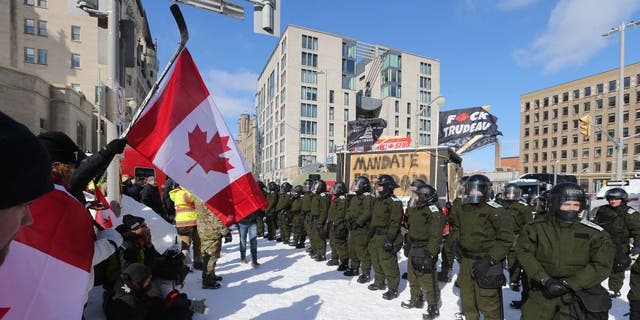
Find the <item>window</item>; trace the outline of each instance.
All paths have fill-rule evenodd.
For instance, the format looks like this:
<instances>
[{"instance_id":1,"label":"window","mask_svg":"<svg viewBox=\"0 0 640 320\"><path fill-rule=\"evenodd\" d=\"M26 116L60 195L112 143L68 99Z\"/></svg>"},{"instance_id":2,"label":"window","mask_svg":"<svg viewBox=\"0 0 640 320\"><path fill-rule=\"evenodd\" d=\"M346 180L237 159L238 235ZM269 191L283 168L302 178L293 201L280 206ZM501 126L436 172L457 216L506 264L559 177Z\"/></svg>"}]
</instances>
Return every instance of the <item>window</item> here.
<instances>
[{"instance_id":1,"label":"window","mask_svg":"<svg viewBox=\"0 0 640 320\"><path fill-rule=\"evenodd\" d=\"M301 116L303 117L316 118L317 116L317 106L313 104L311 104L301 103Z\"/></svg>"},{"instance_id":2,"label":"window","mask_svg":"<svg viewBox=\"0 0 640 320\"><path fill-rule=\"evenodd\" d=\"M578 143L578 134L574 134L573 136L572 134L572 141L574 144Z\"/></svg>"},{"instance_id":3,"label":"window","mask_svg":"<svg viewBox=\"0 0 640 320\"><path fill-rule=\"evenodd\" d=\"M530 102L526 102L525 105L525 111L529 111L530 109Z\"/></svg>"},{"instance_id":4,"label":"window","mask_svg":"<svg viewBox=\"0 0 640 320\"><path fill-rule=\"evenodd\" d=\"M329 110L329 120L334 120L334 107L330 107Z\"/></svg>"},{"instance_id":5,"label":"window","mask_svg":"<svg viewBox=\"0 0 640 320\"><path fill-rule=\"evenodd\" d=\"M558 111L557 109L553 109L552 112L552 119L557 119L558 117Z\"/></svg>"},{"instance_id":6,"label":"window","mask_svg":"<svg viewBox=\"0 0 640 320\"><path fill-rule=\"evenodd\" d=\"M275 96L275 70L270 73L270 74L267 81L268 85L267 94L267 101L271 101Z\"/></svg>"},{"instance_id":7,"label":"window","mask_svg":"<svg viewBox=\"0 0 640 320\"><path fill-rule=\"evenodd\" d=\"M38 35L40 36L47 37L48 33L47 28L47 21L38 21Z\"/></svg>"},{"instance_id":8,"label":"window","mask_svg":"<svg viewBox=\"0 0 640 320\"><path fill-rule=\"evenodd\" d=\"M603 103L602 99L597 99L596 102L596 109L598 109L598 110L603 108Z\"/></svg>"},{"instance_id":9,"label":"window","mask_svg":"<svg viewBox=\"0 0 640 320\"><path fill-rule=\"evenodd\" d=\"M419 86L421 89L425 89L430 90L431 88L431 78L423 76L420 76L419 79Z\"/></svg>"},{"instance_id":10,"label":"window","mask_svg":"<svg viewBox=\"0 0 640 320\"><path fill-rule=\"evenodd\" d=\"M349 119L349 109L344 109L343 115L344 121L348 121Z\"/></svg>"},{"instance_id":11,"label":"window","mask_svg":"<svg viewBox=\"0 0 640 320\"><path fill-rule=\"evenodd\" d=\"M543 121L549 120L548 119L548 111L544 111L543 114Z\"/></svg>"},{"instance_id":12,"label":"window","mask_svg":"<svg viewBox=\"0 0 640 320\"><path fill-rule=\"evenodd\" d=\"M537 136L539 135L539 127L534 127L534 135Z\"/></svg>"},{"instance_id":13,"label":"window","mask_svg":"<svg viewBox=\"0 0 640 320\"><path fill-rule=\"evenodd\" d=\"M545 107L549 106L549 98L547 97L545 97L543 101L543 106Z\"/></svg>"},{"instance_id":14,"label":"window","mask_svg":"<svg viewBox=\"0 0 640 320\"><path fill-rule=\"evenodd\" d=\"M629 111L626 111L626 109L623 113L623 122L628 122L629 120Z\"/></svg>"},{"instance_id":15,"label":"window","mask_svg":"<svg viewBox=\"0 0 640 320\"><path fill-rule=\"evenodd\" d=\"M317 88L302 86L301 89L301 99L306 100L317 101Z\"/></svg>"},{"instance_id":16,"label":"window","mask_svg":"<svg viewBox=\"0 0 640 320\"><path fill-rule=\"evenodd\" d=\"M44 64L44 65L48 64L48 51L44 49L38 49L38 63L40 64Z\"/></svg>"},{"instance_id":17,"label":"window","mask_svg":"<svg viewBox=\"0 0 640 320\"><path fill-rule=\"evenodd\" d=\"M567 102L569 99L569 94L568 92L564 92L562 96L562 102Z\"/></svg>"},{"instance_id":18,"label":"window","mask_svg":"<svg viewBox=\"0 0 640 320\"><path fill-rule=\"evenodd\" d=\"M537 109L540 107L540 101L536 99L534 102L534 108Z\"/></svg>"},{"instance_id":19,"label":"window","mask_svg":"<svg viewBox=\"0 0 640 320\"><path fill-rule=\"evenodd\" d=\"M317 84L317 72L315 71L303 69L301 71L301 80L304 84L305 83Z\"/></svg>"},{"instance_id":20,"label":"window","mask_svg":"<svg viewBox=\"0 0 640 320\"><path fill-rule=\"evenodd\" d=\"M579 124L579 120L573 120L573 128L576 129L578 128Z\"/></svg>"},{"instance_id":21,"label":"window","mask_svg":"<svg viewBox=\"0 0 640 320\"><path fill-rule=\"evenodd\" d=\"M578 150L576 149L572 149L572 151L571 149L572 159L578 158Z\"/></svg>"},{"instance_id":22,"label":"window","mask_svg":"<svg viewBox=\"0 0 640 320\"><path fill-rule=\"evenodd\" d=\"M72 54L71 61L71 67L74 68L80 68L80 54Z\"/></svg>"},{"instance_id":23,"label":"window","mask_svg":"<svg viewBox=\"0 0 640 320\"><path fill-rule=\"evenodd\" d=\"M551 98L553 99L553 104L555 104L553 105L558 104L559 100L559 99L558 95L555 95Z\"/></svg>"},{"instance_id":24,"label":"window","mask_svg":"<svg viewBox=\"0 0 640 320\"><path fill-rule=\"evenodd\" d=\"M345 91L343 101L345 106L348 106L350 101L349 97L349 93Z\"/></svg>"},{"instance_id":25,"label":"window","mask_svg":"<svg viewBox=\"0 0 640 320\"><path fill-rule=\"evenodd\" d=\"M602 156L602 151L601 147L595 147L594 150L594 157L598 157L598 158Z\"/></svg>"},{"instance_id":26,"label":"window","mask_svg":"<svg viewBox=\"0 0 640 320\"><path fill-rule=\"evenodd\" d=\"M567 136L562 136L561 139L561 145L567 145L568 141L568 140Z\"/></svg>"},{"instance_id":27,"label":"window","mask_svg":"<svg viewBox=\"0 0 640 320\"><path fill-rule=\"evenodd\" d=\"M334 103L335 95L334 90L330 90L329 93L329 103Z\"/></svg>"},{"instance_id":28,"label":"window","mask_svg":"<svg viewBox=\"0 0 640 320\"><path fill-rule=\"evenodd\" d=\"M567 157L567 150L561 150L561 157L562 159L566 159ZM565 168L562 168L561 172L566 172L566 166L567 165L563 165L561 166L565 166Z\"/></svg>"},{"instance_id":29,"label":"window","mask_svg":"<svg viewBox=\"0 0 640 320\"><path fill-rule=\"evenodd\" d=\"M568 123L567 121L563 121L562 124L562 131L564 131L568 130Z\"/></svg>"},{"instance_id":30,"label":"window","mask_svg":"<svg viewBox=\"0 0 640 320\"><path fill-rule=\"evenodd\" d=\"M30 63L34 63L36 62L35 57L35 49L33 48L24 47L24 62Z\"/></svg>"},{"instance_id":31,"label":"window","mask_svg":"<svg viewBox=\"0 0 640 320\"><path fill-rule=\"evenodd\" d=\"M313 121L307 121L303 120L301 121L300 132L301 134L305 134L316 135L317 133L317 122Z\"/></svg>"},{"instance_id":32,"label":"window","mask_svg":"<svg viewBox=\"0 0 640 320\"><path fill-rule=\"evenodd\" d=\"M35 20L31 19L25 19L24 22L24 33L27 34L35 34Z\"/></svg>"},{"instance_id":33,"label":"window","mask_svg":"<svg viewBox=\"0 0 640 320\"><path fill-rule=\"evenodd\" d=\"M317 62L318 58L317 54L302 52L302 57L301 64L307 66L313 67L317 67Z\"/></svg>"},{"instance_id":34,"label":"window","mask_svg":"<svg viewBox=\"0 0 640 320\"><path fill-rule=\"evenodd\" d=\"M569 112L568 111L568 107L563 107L562 110L562 115L564 116L568 116Z\"/></svg>"},{"instance_id":35,"label":"window","mask_svg":"<svg viewBox=\"0 0 640 320\"><path fill-rule=\"evenodd\" d=\"M603 124L602 123L602 117L601 115L597 115L595 118L595 123L599 125Z\"/></svg>"},{"instance_id":36,"label":"window","mask_svg":"<svg viewBox=\"0 0 640 320\"><path fill-rule=\"evenodd\" d=\"M396 100L394 103L394 109L395 113L399 113L399 101Z\"/></svg>"},{"instance_id":37,"label":"window","mask_svg":"<svg viewBox=\"0 0 640 320\"><path fill-rule=\"evenodd\" d=\"M406 129L411 129L411 119L412 118L408 117L406 119Z\"/></svg>"},{"instance_id":38,"label":"window","mask_svg":"<svg viewBox=\"0 0 640 320\"><path fill-rule=\"evenodd\" d=\"M524 130L524 134L525 138L527 136L529 136L529 128L525 128Z\"/></svg>"},{"instance_id":39,"label":"window","mask_svg":"<svg viewBox=\"0 0 640 320\"><path fill-rule=\"evenodd\" d=\"M549 126L545 125L543 127L543 134L548 134L548 127Z\"/></svg>"},{"instance_id":40,"label":"window","mask_svg":"<svg viewBox=\"0 0 640 320\"><path fill-rule=\"evenodd\" d=\"M526 141L524 143L523 149L528 150L529 148L529 143L530 142ZM525 156L527 156L526 154Z\"/></svg>"},{"instance_id":41,"label":"window","mask_svg":"<svg viewBox=\"0 0 640 320\"><path fill-rule=\"evenodd\" d=\"M623 96L623 100L625 105L629 104L630 98L630 97L629 93L625 93Z\"/></svg>"},{"instance_id":42,"label":"window","mask_svg":"<svg viewBox=\"0 0 640 320\"><path fill-rule=\"evenodd\" d=\"M579 99L580 95L580 90L577 89L573 91L573 99Z\"/></svg>"},{"instance_id":43,"label":"window","mask_svg":"<svg viewBox=\"0 0 640 320\"><path fill-rule=\"evenodd\" d=\"M552 151L551 154L551 160L556 160L557 158L557 151Z\"/></svg>"},{"instance_id":44,"label":"window","mask_svg":"<svg viewBox=\"0 0 640 320\"><path fill-rule=\"evenodd\" d=\"M582 158L589 158L589 148L583 148L582 153Z\"/></svg>"},{"instance_id":45,"label":"window","mask_svg":"<svg viewBox=\"0 0 640 320\"><path fill-rule=\"evenodd\" d=\"M34 6L35 4L35 0L24 0L24 4L27 5Z\"/></svg>"},{"instance_id":46,"label":"window","mask_svg":"<svg viewBox=\"0 0 640 320\"><path fill-rule=\"evenodd\" d=\"M304 35L302 35L302 48L304 49L317 50L318 48L318 38L310 36Z\"/></svg>"},{"instance_id":47,"label":"window","mask_svg":"<svg viewBox=\"0 0 640 320\"><path fill-rule=\"evenodd\" d=\"M586 112L590 111L590 102L585 102L584 105L584 111Z\"/></svg>"},{"instance_id":48,"label":"window","mask_svg":"<svg viewBox=\"0 0 640 320\"><path fill-rule=\"evenodd\" d=\"M602 94L603 92L603 84L601 83L599 84L597 84L596 87L596 94Z\"/></svg>"},{"instance_id":49,"label":"window","mask_svg":"<svg viewBox=\"0 0 640 320\"><path fill-rule=\"evenodd\" d=\"M427 75L431 75L431 65L430 63L420 62L420 73L427 74Z\"/></svg>"},{"instance_id":50,"label":"window","mask_svg":"<svg viewBox=\"0 0 640 320\"><path fill-rule=\"evenodd\" d=\"M615 123L615 113L610 113L608 116L608 123Z\"/></svg>"},{"instance_id":51,"label":"window","mask_svg":"<svg viewBox=\"0 0 640 320\"><path fill-rule=\"evenodd\" d=\"M300 151L312 152L316 152L317 150L317 140L314 138L301 138L300 141Z\"/></svg>"},{"instance_id":52,"label":"window","mask_svg":"<svg viewBox=\"0 0 640 320\"><path fill-rule=\"evenodd\" d=\"M608 98L608 106L611 107L615 107L616 103L616 97L614 96L612 96Z\"/></svg>"},{"instance_id":53,"label":"window","mask_svg":"<svg viewBox=\"0 0 640 320\"><path fill-rule=\"evenodd\" d=\"M76 139L79 150L86 150L85 145L86 129L84 125L80 122L77 122L76 127Z\"/></svg>"},{"instance_id":54,"label":"window","mask_svg":"<svg viewBox=\"0 0 640 320\"><path fill-rule=\"evenodd\" d=\"M394 118L394 122L396 130L398 127L399 129L399 116L395 116Z\"/></svg>"},{"instance_id":55,"label":"window","mask_svg":"<svg viewBox=\"0 0 640 320\"><path fill-rule=\"evenodd\" d=\"M609 92L615 91L616 89L616 80L613 80L609 81Z\"/></svg>"},{"instance_id":56,"label":"window","mask_svg":"<svg viewBox=\"0 0 640 320\"><path fill-rule=\"evenodd\" d=\"M587 97L591 96L591 87L585 87L584 90L584 96Z\"/></svg>"},{"instance_id":57,"label":"window","mask_svg":"<svg viewBox=\"0 0 640 320\"><path fill-rule=\"evenodd\" d=\"M630 86L630 77L625 77L623 80L624 88L629 88Z\"/></svg>"},{"instance_id":58,"label":"window","mask_svg":"<svg viewBox=\"0 0 640 320\"><path fill-rule=\"evenodd\" d=\"M552 129L554 133L558 131L558 123L553 123L552 125Z\"/></svg>"},{"instance_id":59,"label":"window","mask_svg":"<svg viewBox=\"0 0 640 320\"><path fill-rule=\"evenodd\" d=\"M530 117L529 115L525 115L525 121L524 119L525 124L528 124L530 121Z\"/></svg>"},{"instance_id":60,"label":"window","mask_svg":"<svg viewBox=\"0 0 640 320\"><path fill-rule=\"evenodd\" d=\"M330 123L328 128L329 136L332 137L334 136L334 124L332 123Z\"/></svg>"},{"instance_id":61,"label":"window","mask_svg":"<svg viewBox=\"0 0 640 320\"><path fill-rule=\"evenodd\" d=\"M552 145L553 147L557 146L558 142L558 141L557 137L553 137L552 140Z\"/></svg>"},{"instance_id":62,"label":"window","mask_svg":"<svg viewBox=\"0 0 640 320\"><path fill-rule=\"evenodd\" d=\"M580 113L579 106L580 105L576 104L574 105L573 106L573 114L578 114Z\"/></svg>"},{"instance_id":63,"label":"window","mask_svg":"<svg viewBox=\"0 0 640 320\"><path fill-rule=\"evenodd\" d=\"M39 0L38 2L38 6L44 8L48 7L48 0Z\"/></svg>"},{"instance_id":64,"label":"window","mask_svg":"<svg viewBox=\"0 0 640 320\"><path fill-rule=\"evenodd\" d=\"M407 102L407 114L411 115L412 114L411 109L411 103L409 102Z\"/></svg>"}]
</instances>

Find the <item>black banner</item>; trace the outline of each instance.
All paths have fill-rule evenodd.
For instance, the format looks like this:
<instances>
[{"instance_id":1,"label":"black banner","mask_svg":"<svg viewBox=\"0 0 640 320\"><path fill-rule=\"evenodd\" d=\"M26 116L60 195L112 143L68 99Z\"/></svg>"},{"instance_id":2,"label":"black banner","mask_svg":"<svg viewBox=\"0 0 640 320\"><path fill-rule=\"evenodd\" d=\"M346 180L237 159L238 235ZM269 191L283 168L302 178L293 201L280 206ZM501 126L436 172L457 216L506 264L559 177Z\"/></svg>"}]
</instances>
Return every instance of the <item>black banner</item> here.
<instances>
[{"instance_id":1,"label":"black banner","mask_svg":"<svg viewBox=\"0 0 640 320\"><path fill-rule=\"evenodd\" d=\"M387 123L384 119L376 118L374 119L369 119L349 121L348 124L348 128L347 147L349 150L353 148L362 147L366 148L369 147L375 143L381 135L383 131L386 127Z\"/></svg>"},{"instance_id":2,"label":"black banner","mask_svg":"<svg viewBox=\"0 0 640 320\"><path fill-rule=\"evenodd\" d=\"M503 135L498 129L497 122L497 117L492 115L481 107L468 108L444 111L440 112L438 144L448 144L458 148L473 137L477 135L490 136Z\"/></svg>"},{"instance_id":3,"label":"black banner","mask_svg":"<svg viewBox=\"0 0 640 320\"><path fill-rule=\"evenodd\" d=\"M475 150L483 147L488 145L497 143L497 136L495 135L493 136L486 136L481 138L477 141L474 143L464 151L461 154Z\"/></svg>"}]
</instances>

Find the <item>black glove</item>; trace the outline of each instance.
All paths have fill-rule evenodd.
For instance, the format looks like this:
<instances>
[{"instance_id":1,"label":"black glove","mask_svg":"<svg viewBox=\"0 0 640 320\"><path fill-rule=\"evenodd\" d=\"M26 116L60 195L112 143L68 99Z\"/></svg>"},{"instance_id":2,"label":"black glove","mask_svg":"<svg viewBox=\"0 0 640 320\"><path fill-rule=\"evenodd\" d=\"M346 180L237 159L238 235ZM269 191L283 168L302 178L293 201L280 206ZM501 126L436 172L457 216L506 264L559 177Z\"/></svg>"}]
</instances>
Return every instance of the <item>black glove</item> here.
<instances>
[{"instance_id":1,"label":"black glove","mask_svg":"<svg viewBox=\"0 0 640 320\"><path fill-rule=\"evenodd\" d=\"M485 275L486 275L489 270L490 267L496 264L496 261L489 257L490 256L486 256L476 261L473 266L473 274L475 279L479 279Z\"/></svg>"},{"instance_id":2,"label":"black glove","mask_svg":"<svg viewBox=\"0 0 640 320\"><path fill-rule=\"evenodd\" d=\"M106 157L109 157L113 155L123 153L124 149L127 144L127 140L125 139L115 139L111 141L106 145L104 150L100 151L101 154Z\"/></svg>"},{"instance_id":3,"label":"black glove","mask_svg":"<svg viewBox=\"0 0 640 320\"><path fill-rule=\"evenodd\" d=\"M393 240L386 240L383 245L383 249L388 252L393 252Z\"/></svg>"},{"instance_id":4,"label":"black glove","mask_svg":"<svg viewBox=\"0 0 640 320\"><path fill-rule=\"evenodd\" d=\"M569 292L570 289L566 281L553 278L549 278L543 282L543 292L545 296L549 298L553 298L561 296Z\"/></svg>"},{"instance_id":5,"label":"black glove","mask_svg":"<svg viewBox=\"0 0 640 320\"><path fill-rule=\"evenodd\" d=\"M232 236L231 232L228 232L224 237L224 243L228 243L232 241Z\"/></svg>"}]
</instances>

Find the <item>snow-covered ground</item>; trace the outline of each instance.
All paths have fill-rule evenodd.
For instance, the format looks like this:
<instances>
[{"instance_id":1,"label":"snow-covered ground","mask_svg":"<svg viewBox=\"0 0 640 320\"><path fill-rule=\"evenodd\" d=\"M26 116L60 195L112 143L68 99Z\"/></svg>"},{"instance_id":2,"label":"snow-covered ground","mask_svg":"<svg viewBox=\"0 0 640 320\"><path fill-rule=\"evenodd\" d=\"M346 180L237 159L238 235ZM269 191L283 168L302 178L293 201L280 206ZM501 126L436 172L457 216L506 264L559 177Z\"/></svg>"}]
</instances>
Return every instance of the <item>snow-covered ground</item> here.
<instances>
[{"instance_id":1,"label":"snow-covered ground","mask_svg":"<svg viewBox=\"0 0 640 320\"><path fill-rule=\"evenodd\" d=\"M422 315L426 310L426 303L424 309L405 309L400 306L401 301L408 300L410 296L408 282L401 279L399 290L399 297L390 301L382 299L382 291L369 291L366 284L357 283L356 277L346 277L334 267L329 267L323 262L316 262L310 259L303 249L296 249L281 243L260 238L258 242L258 255L261 265L257 268L252 268L250 264L241 263L238 249L239 245L237 229L233 227L233 242L224 245L216 270L217 275L223 276L222 287L216 290L201 290L201 272L197 271L189 274L181 291L193 298L205 298L210 312L206 315L195 315L193 319L387 319L422 319ZM452 283L440 283L441 293L440 319L447 320L454 319L459 309L459 291ZM609 319L627 319L624 314L628 312L626 297L628 290L628 274L622 292L624 296L614 300ZM101 289L97 286L91 293L90 302L87 308L87 319L105 319L100 310ZM504 287L503 292L505 307L505 319L519 319L521 311L508 308L509 301L519 299L520 293ZM399 252L400 272L407 270L407 259ZM606 287L606 281L602 284Z\"/></svg>"}]
</instances>

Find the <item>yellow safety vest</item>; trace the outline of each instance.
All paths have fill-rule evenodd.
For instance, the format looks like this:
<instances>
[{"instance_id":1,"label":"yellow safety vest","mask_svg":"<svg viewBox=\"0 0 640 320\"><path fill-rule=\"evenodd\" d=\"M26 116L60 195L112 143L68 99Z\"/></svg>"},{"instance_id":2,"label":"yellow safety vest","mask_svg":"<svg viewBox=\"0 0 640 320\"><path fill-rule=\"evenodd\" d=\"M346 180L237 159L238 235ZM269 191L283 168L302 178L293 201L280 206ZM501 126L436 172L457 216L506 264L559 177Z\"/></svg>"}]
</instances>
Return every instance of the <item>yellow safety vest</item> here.
<instances>
[{"instance_id":1,"label":"yellow safety vest","mask_svg":"<svg viewBox=\"0 0 640 320\"><path fill-rule=\"evenodd\" d=\"M176 214L175 219L176 223L176 227L180 227L197 226L197 216L195 208L195 199L187 190L180 188L169 191L169 195L175 206Z\"/></svg>"}]
</instances>

